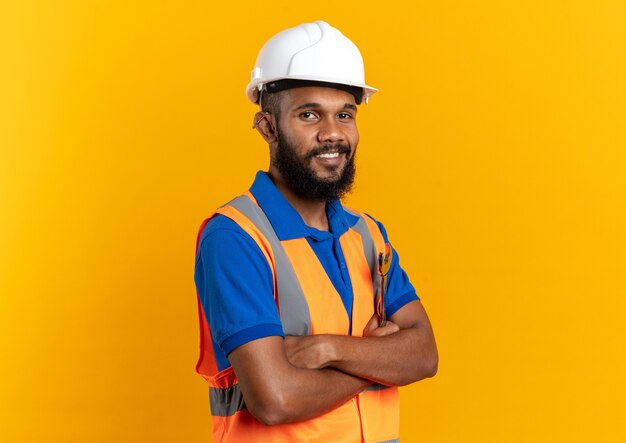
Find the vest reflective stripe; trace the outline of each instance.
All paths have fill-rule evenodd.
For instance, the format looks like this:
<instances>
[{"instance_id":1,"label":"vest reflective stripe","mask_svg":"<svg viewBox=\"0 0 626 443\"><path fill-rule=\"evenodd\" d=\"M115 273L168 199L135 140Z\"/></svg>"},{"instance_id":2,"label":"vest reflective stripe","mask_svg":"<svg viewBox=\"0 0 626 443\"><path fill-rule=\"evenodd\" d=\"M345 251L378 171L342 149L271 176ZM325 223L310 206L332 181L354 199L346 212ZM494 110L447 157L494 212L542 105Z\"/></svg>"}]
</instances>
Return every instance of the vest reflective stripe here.
<instances>
[{"instance_id":1,"label":"vest reflective stripe","mask_svg":"<svg viewBox=\"0 0 626 443\"><path fill-rule=\"evenodd\" d=\"M227 204L236 209L248 218L261 232L270 244L274 254L275 268L281 270L275 274L277 289L279 315L286 335L311 335L311 323L309 311L302 289L291 264L267 217L260 207L246 195L241 195Z\"/></svg>"},{"instance_id":2,"label":"vest reflective stripe","mask_svg":"<svg viewBox=\"0 0 626 443\"><path fill-rule=\"evenodd\" d=\"M374 241L369 230L366 222L363 218L368 216L359 214L354 211L347 208L343 208L352 215L359 217L358 221L352 228L360 234L363 243L363 247L373 280L374 288L378 288L378 283L380 278L378 272L378 259L377 250L374 244Z\"/></svg>"},{"instance_id":3,"label":"vest reflective stripe","mask_svg":"<svg viewBox=\"0 0 626 443\"><path fill-rule=\"evenodd\" d=\"M209 397L211 412L213 416L224 416L224 417L233 415L237 412L246 409L242 393L238 384L224 389L212 387L209 388Z\"/></svg>"},{"instance_id":4,"label":"vest reflective stripe","mask_svg":"<svg viewBox=\"0 0 626 443\"><path fill-rule=\"evenodd\" d=\"M365 214L344 207L345 210L352 215L359 217L359 220L352 228L360 234L363 242L363 247L370 269L374 291L374 299L376 300L380 291L380 276L378 272L378 251L384 251L384 239L381 234L379 241L375 243L374 239L371 234L370 229L374 228L378 229L372 219Z\"/></svg>"},{"instance_id":5,"label":"vest reflective stripe","mask_svg":"<svg viewBox=\"0 0 626 443\"><path fill-rule=\"evenodd\" d=\"M214 443L261 441L269 442L330 441L340 443L379 443L398 442L399 406L397 388L375 384L337 408L317 418L296 423L272 426L264 426L247 410L232 366L220 372L208 371L209 366L198 363L198 372L209 381ZM349 319L340 297L306 239L279 240L265 215L250 193L235 199L215 212L232 219L255 241L270 265L274 280L274 294L286 335L296 335L322 333L347 334L349 330ZM352 335L360 335L374 312L374 282L377 276L377 251L384 249L384 240L377 225L369 217L355 211L349 211L359 218L358 222L339 238L353 286ZM200 331L206 335L202 342L210 342L208 326ZM209 355L204 350L201 355Z\"/></svg>"}]
</instances>

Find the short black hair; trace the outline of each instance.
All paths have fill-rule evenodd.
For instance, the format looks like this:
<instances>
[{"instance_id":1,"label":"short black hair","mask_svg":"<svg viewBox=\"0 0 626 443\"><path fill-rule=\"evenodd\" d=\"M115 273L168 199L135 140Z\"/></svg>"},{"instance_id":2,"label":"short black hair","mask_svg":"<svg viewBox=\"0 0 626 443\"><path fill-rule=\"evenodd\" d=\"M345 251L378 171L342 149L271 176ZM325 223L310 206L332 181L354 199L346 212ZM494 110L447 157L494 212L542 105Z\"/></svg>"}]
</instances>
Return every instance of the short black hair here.
<instances>
[{"instance_id":1,"label":"short black hair","mask_svg":"<svg viewBox=\"0 0 626 443\"><path fill-rule=\"evenodd\" d=\"M267 112L274 115L277 121L279 119L280 113L280 92L269 92L264 89L259 93L259 101L261 108L261 112Z\"/></svg>"}]
</instances>

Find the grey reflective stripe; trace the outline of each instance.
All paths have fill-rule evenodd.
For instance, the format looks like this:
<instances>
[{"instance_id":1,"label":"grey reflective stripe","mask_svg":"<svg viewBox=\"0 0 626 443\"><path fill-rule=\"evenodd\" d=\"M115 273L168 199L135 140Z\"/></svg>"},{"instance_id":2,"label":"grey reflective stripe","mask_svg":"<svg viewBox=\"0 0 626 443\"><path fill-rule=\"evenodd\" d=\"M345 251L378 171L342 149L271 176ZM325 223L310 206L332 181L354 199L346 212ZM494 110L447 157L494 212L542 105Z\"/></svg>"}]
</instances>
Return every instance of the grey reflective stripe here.
<instances>
[{"instance_id":1,"label":"grey reflective stripe","mask_svg":"<svg viewBox=\"0 0 626 443\"><path fill-rule=\"evenodd\" d=\"M391 386L384 385L377 383L373 383L373 384L365 388L362 392L369 391L377 391L387 389L391 387Z\"/></svg>"},{"instance_id":2,"label":"grey reflective stripe","mask_svg":"<svg viewBox=\"0 0 626 443\"><path fill-rule=\"evenodd\" d=\"M210 387L209 390L209 396L211 412L213 416L229 416L233 415L237 412L246 409L243 397L238 384L225 389Z\"/></svg>"},{"instance_id":3,"label":"grey reflective stripe","mask_svg":"<svg viewBox=\"0 0 626 443\"><path fill-rule=\"evenodd\" d=\"M400 441L399 437L398 439L389 440L378 442L376 443L399 443Z\"/></svg>"},{"instance_id":4,"label":"grey reflective stripe","mask_svg":"<svg viewBox=\"0 0 626 443\"><path fill-rule=\"evenodd\" d=\"M363 245L363 249L369 266L373 284L374 292L374 297L377 297L380 286L380 277L378 271L378 255L373 238L364 219L358 214L346 208L343 208L350 214L359 218L358 222L350 228L358 232L361 237Z\"/></svg>"},{"instance_id":5,"label":"grey reflective stripe","mask_svg":"<svg viewBox=\"0 0 626 443\"><path fill-rule=\"evenodd\" d=\"M311 335L311 322L309 309L302 289L292 265L285 252L269 220L261 208L257 205L246 195L241 195L227 204L233 207L247 217L261 232L269 242L274 255L280 317L283 326L283 330L286 335Z\"/></svg>"}]
</instances>

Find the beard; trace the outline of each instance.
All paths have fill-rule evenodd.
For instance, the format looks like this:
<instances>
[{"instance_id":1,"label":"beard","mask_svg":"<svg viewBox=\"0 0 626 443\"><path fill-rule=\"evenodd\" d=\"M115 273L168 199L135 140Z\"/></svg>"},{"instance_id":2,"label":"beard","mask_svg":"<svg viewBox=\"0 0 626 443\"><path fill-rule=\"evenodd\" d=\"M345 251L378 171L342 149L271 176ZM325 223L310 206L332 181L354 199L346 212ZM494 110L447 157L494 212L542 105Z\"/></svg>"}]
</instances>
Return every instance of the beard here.
<instances>
[{"instance_id":1,"label":"beard","mask_svg":"<svg viewBox=\"0 0 626 443\"><path fill-rule=\"evenodd\" d=\"M278 133L277 138L277 148L275 158L271 161L292 190L301 197L309 200L326 201L340 199L350 192L354 181L355 173L355 154L347 145L338 143L322 145L309 151L304 158L299 158L296 153L296 147ZM343 169L335 168L329 178L319 178L310 164L317 155L333 151L333 150L346 155L346 161Z\"/></svg>"}]
</instances>

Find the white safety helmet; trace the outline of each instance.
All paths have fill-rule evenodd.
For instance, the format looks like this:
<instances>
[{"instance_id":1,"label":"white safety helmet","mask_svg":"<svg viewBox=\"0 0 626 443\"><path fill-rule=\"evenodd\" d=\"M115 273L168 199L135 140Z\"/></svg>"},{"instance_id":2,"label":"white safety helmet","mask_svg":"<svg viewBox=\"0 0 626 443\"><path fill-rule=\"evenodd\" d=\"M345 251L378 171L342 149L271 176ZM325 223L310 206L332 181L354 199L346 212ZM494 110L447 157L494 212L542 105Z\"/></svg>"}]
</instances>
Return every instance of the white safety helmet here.
<instances>
[{"instance_id":1,"label":"white safety helmet","mask_svg":"<svg viewBox=\"0 0 626 443\"><path fill-rule=\"evenodd\" d=\"M260 92L265 89L271 92L274 85L278 91L306 82L324 83L331 87L339 85L356 90L364 102L378 90L365 84L363 59L357 47L338 30L323 21L316 22L303 24L283 31L272 37L263 47L257 57L255 67L252 71L251 80L246 89L248 98L254 103L258 103ZM357 96L357 102L361 101Z\"/></svg>"}]
</instances>

